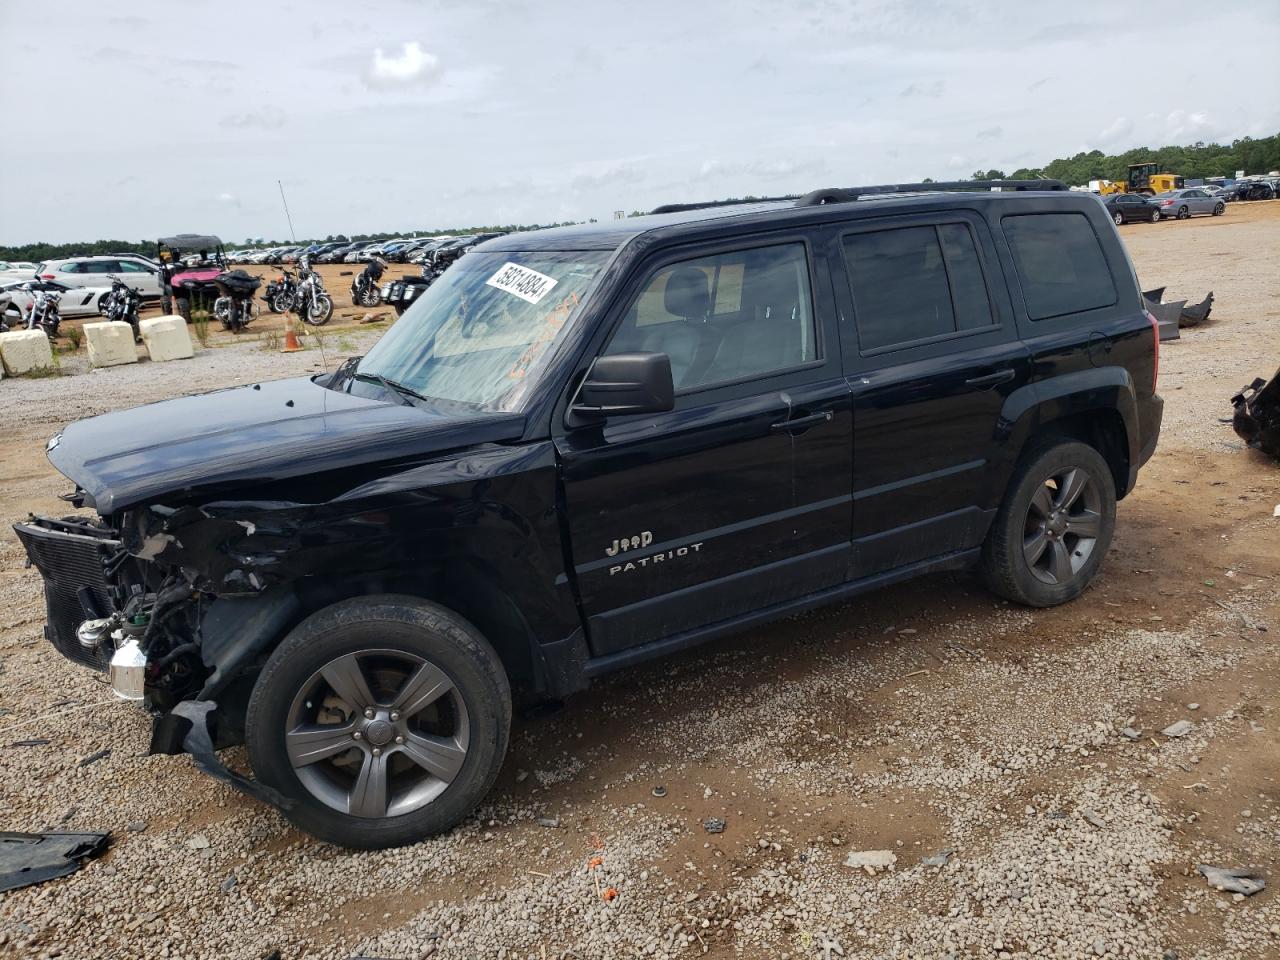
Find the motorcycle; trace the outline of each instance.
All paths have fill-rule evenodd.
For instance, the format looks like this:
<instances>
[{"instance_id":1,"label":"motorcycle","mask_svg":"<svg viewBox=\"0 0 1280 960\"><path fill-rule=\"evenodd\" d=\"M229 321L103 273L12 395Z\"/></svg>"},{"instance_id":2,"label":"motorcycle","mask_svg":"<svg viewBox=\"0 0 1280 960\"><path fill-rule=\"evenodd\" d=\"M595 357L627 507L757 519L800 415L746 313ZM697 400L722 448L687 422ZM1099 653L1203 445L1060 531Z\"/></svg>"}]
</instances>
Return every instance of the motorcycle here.
<instances>
[{"instance_id":1,"label":"motorcycle","mask_svg":"<svg viewBox=\"0 0 1280 960\"><path fill-rule=\"evenodd\" d=\"M379 302L379 291L378 284L385 270L386 262L379 257L375 256L369 262L365 269L352 282L351 286L352 302L353 306L371 308L377 306Z\"/></svg>"},{"instance_id":2,"label":"motorcycle","mask_svg":"<svg viewBox=\"0 0 1280 960\"><path fill-rule=\"evenodd\" d=\"M297 290L289 309L296 311L304 322L313 326L323 326L331 317L334 309L332 300L325 290L322 279L319 274L311 270L309 258L303 257L299 262L299 281Z\"/></svg>"},{"instance_id":3,"label":"motorcycle","mask_svg":"<svg viewBox=\"0 0 1280 960\"><path fill-rule=\"evenodd\" d=\"M102 312L105 318L110 321L128 322L133 330L135 342L141 342L138 312L141 302L140 291L130 287L117 277L111 275L112 286L103 303Z\"/></svg>"},{"instance_id":4,"label":"motorcycle","mask_svg":"<svg viewBox=\"0 0 1280 960\"><path fill-rule=\"evenodd\" d=\"M24 284L19 288L31 295L31 302L27 305L21 326L27 330L41 329L50 340L57 337L61 319L58 306L62 294L55 291L34 289L32 284Z\"/></svg>"},{"instance_id":5,"label":"motorcycle","mask_svg":"<svg viewBox=\"0 0 1280 960\"><path fill-rule=\"evenodd\" d=\"M290 308L296 295L298 285L296 276L291 271L283 270L280 276L268 284L264 293L264 299L272 313L281 314Z\"/></svg>"},{"instance_id":6,"label":"motorcycle","mask_svg":"<svg viewBox=\"0 0 1280 960\"><path fill-rule=\"evenodd\" d=\"M262 277L250 275L241 269L220 274L212 279L220 294L214 303L213 316L221 322L224 328L236 333L242 331L257 315L258 309L254 296L261 283Z\"/></svg>"}]
</instances>

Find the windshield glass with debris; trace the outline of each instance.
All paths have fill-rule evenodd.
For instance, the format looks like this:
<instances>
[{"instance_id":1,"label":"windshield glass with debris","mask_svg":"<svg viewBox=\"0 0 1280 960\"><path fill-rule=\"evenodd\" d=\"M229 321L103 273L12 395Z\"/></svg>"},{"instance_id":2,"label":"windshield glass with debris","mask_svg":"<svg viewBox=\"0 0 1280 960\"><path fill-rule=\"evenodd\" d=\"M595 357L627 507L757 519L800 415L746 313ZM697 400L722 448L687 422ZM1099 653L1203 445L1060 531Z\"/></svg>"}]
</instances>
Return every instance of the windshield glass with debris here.
<instances>
[{"instance_id":1,"label":"windshield glass with debris","mask_svg":"<svg viewBox=\"0 0 1280 960\"><path fill-rule=\"evenodd\" d=\"M468 253L443 273L359 364L356 375L380 378L423 397L465 403L496 410L517 409L554 345L572 320L609 255L605 252L563 251Z\"/></svg>"}]
</instances>

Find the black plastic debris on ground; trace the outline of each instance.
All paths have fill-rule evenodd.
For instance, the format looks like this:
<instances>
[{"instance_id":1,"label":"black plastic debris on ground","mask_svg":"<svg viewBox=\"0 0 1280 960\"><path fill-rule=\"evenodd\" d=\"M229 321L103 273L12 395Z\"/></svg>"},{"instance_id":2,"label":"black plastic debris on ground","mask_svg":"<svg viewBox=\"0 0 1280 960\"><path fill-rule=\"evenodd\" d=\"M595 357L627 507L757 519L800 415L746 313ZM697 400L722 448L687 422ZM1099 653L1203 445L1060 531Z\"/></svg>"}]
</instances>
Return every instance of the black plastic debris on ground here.
<instances>
[{"instance_id":1,"label":"black plastic debris on ground","mask_svg":"<svg viewBox=\"0 0 1280 960\"><path fill-rule=\"evenodd\" d=\"M1276 458L1280 458L1280 369L1269 382L1259 377L1230 399L1234 409L1232 424L1235 431L1248 445Z\"/></svg>"},{"instance_id":2,"label":"black plastic debris on ground","mask_svg":"<svg viewBox=\"0 0 1280 960\"><path fill-rule=\"evenodd\" d=\"M99 856L107 848L110 833L87 833L55 832L40 834L13 832L0 832L0 892L24 887L71 874L79 869L83 860Z\"/></svg>"}]
</instances>

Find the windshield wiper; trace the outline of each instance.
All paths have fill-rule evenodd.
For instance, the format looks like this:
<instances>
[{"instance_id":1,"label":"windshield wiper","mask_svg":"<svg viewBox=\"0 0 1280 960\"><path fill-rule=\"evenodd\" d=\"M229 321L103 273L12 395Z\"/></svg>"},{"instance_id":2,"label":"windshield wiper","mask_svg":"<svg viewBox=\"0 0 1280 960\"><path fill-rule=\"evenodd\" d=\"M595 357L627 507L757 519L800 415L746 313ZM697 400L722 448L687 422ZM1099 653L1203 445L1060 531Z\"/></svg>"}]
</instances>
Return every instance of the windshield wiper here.
<instances>
[{"instance_id":1,"label":"windshield wiper","mask_svg":"<svg viewBox=\"0 0 1280 960\"><path fill-rule=\"evenodd\" d=\"M377 383L389 392L394 394L404 405L415 406L410 397L420 400L427 400L424 396L403 385L390 380L380 374L360 371L356 371L352 378L370 380Z\"/></svg>"}]
</instances>

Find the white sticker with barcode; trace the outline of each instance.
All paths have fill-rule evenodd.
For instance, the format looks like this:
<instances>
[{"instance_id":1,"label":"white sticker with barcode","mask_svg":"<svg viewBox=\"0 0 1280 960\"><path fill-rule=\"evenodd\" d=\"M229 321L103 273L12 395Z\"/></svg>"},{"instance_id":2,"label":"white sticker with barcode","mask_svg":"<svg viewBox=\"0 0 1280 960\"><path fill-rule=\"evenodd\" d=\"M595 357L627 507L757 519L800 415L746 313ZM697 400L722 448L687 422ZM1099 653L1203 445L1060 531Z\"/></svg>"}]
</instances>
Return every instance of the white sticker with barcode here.
<instances>
[{"instance_id":1,"label":"white sticker with barcode","mask_svg":"<svg viewBox=\"0 0 1280 960\"><path fill-rule=\"evenodd\" d=\"M555 279L514 263L507 262L488 280L486 284L514 295L532 304L538 303L557 283Z\"/></svg>"}]
</instances>

